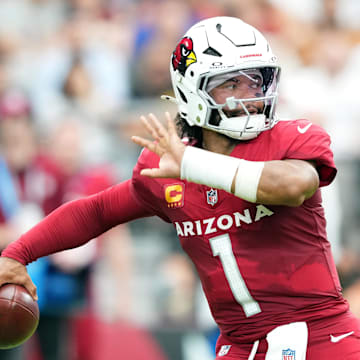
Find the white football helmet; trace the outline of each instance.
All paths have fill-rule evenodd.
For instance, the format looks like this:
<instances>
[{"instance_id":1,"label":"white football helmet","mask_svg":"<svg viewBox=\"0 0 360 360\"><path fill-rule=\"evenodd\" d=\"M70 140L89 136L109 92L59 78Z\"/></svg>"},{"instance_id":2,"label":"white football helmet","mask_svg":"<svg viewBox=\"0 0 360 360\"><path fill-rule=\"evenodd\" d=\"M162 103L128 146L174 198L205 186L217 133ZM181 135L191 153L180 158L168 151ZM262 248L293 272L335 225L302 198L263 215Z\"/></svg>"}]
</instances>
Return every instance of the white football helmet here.
<instances>
[{"instance_id":1,"label":"white football helmet","mask_svg":"<svg viewBox=\"0 0 360 360\"><path fill-rule=\"evenodd\" d=\"M197 126L209 129L239 140L247 140L255 138L259 133L272 127L276 124L275 110L277 99L277 89L280 73L280 69L268 43L262 34L256 29L237 18L227 17L214 17L200 22L191 27L178 44L171 57L170 68L172 83L180 116L191 126ZM257 77L257 81L261 81L261 94L257 94L255 99L228 97L223 104L217 104L210 93L213 88L239 75L243 75L253 80L253 76ZM259 102L261 110L254 114L253 110L249 112L247 104L255 102Z\"/></svg>"}]
</instances>

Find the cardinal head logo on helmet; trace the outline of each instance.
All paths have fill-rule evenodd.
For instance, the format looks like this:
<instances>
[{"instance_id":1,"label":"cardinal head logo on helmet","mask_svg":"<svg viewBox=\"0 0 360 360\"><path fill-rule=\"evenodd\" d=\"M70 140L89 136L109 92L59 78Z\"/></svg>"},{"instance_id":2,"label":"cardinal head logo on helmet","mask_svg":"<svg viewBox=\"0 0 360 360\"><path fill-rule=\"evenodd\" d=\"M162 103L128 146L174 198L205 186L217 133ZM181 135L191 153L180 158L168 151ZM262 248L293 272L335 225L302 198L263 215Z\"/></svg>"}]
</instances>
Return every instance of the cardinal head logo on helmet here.
<instances>
[{"instance_id":1,"label":"cardinal head logo on helmet","mask_svg":"<svg viewBox=\"0 0 360 360\"><path fill-rule=\"evenodd\" d=\"M193 40L189 37L184 37L178 44L172 55L172 63L174 70L178 70L184 77L185 72L189 66L197 61L196 56L193 50Z\"/></svg>"}]
</instances>

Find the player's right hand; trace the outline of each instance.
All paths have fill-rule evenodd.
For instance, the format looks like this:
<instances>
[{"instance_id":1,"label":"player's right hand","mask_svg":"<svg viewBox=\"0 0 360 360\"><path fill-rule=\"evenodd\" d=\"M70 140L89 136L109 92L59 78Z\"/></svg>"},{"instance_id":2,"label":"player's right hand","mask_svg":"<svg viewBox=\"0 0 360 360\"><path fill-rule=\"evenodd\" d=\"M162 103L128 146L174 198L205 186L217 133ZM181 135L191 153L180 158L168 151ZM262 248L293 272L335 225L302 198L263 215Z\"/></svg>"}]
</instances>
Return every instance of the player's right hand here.
<instances>
[{"instance_id":1,"label":"player's right hand","mask_svg":"<svg viewBox=\"0 0 360 360\"><path fill-rule=\"evenodd\" d=\"M141 175L158 178L180 178L181 164L182 158L185 151L185 146L181 141L176 131L176 126L169 113L165 113L167 124L167 128L162 125L155 115L149 114L148 119L144 116L141 117L142 122L148 132L152 137L154 142L138 136L132 136L132 141L137 144L144 147L158 155L160 157L159 168L145 169L141 169Z\"/></svg>"},{"instance_id":2,"label":"player's right hand","mask_svg":"<svg viewBox=\"0 0 360 360\"><path fill-rule=\"evenodd\" d=\"M9 283L21 285L25 287L31 295L36 302L38 299L36 287L28 274L25 266L16 260L6 257L0 257L0 286Z\"/></svg>"}]
</instances>

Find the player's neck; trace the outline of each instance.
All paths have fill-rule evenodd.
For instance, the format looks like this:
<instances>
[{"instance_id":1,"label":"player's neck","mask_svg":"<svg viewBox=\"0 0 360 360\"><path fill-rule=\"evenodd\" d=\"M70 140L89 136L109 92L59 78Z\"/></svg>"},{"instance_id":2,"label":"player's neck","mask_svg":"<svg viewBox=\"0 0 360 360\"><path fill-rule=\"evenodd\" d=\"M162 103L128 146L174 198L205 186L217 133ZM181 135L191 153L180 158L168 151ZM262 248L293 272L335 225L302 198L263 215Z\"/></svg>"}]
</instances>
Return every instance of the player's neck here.
<instances>
[{"instance_id":1,"label":"player's neck","mask_svg":"<svg viewBox=\"0 0 360 360\"><path fill-rule=\"evenodd\" d=\"M210 130L206 129L202 129L203 131L203 138L202 147L206 150L214 152L221 154L228 155L232 152L237 143L237 141L226 136Z\"/></svg>"}]
</instances>

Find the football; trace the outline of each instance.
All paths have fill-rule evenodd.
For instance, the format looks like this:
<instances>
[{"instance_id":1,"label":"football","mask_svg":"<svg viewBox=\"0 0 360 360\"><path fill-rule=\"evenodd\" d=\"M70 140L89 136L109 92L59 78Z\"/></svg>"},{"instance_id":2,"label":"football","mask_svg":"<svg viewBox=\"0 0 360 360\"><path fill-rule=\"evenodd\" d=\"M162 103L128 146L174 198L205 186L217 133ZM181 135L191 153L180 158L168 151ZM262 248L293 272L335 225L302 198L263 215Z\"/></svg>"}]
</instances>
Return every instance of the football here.
<instances>
[{"instance_id":1,"label":"football","mask_svg":"<svg viewBox=\"0 0 360 360\"><path fill-rule=\"evenodd\" d=\"M6 284L0 287L0 349L7 349L15 347L21 344L31 337L38 325L39 319L39 310L37 302L33 300L33 299L27 290L23 286L12 284Z\"/></svg>"}]
</instances>

